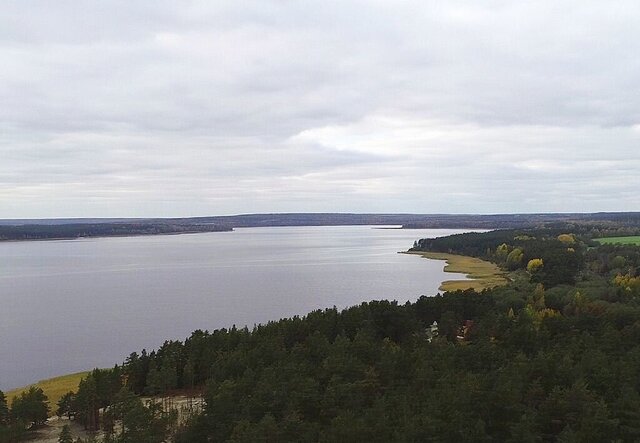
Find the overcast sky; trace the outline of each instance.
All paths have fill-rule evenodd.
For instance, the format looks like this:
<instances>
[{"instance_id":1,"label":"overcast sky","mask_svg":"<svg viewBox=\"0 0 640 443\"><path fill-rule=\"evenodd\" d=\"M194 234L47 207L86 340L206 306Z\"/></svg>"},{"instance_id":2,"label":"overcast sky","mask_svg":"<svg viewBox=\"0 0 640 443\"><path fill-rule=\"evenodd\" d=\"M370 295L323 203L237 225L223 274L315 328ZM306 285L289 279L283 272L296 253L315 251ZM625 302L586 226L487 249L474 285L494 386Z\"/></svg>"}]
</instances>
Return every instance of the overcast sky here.
<instances>
[{"instance_id":1,"label":"overcast sky","mask_svg":"<svg viewBox=\"0 0 640 443\"><path fill-rule=\"evenodd\" d=\"M338 1L36 1L8 0L0 3L0 218L127 216L178 216L268 212L384 212L451 213L575 212L640 210L640 6L637 1Z\"/></svg>"}]
</instances>

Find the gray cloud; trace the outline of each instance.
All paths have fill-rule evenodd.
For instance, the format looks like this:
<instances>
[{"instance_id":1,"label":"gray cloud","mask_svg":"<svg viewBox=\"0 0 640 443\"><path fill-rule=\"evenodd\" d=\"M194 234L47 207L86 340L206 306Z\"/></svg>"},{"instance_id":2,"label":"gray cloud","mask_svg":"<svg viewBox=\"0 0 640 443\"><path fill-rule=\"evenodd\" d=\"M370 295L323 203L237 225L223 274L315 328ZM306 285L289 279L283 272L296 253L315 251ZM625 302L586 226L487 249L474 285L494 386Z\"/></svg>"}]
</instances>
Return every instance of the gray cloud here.
<instances>
[{"instance_id":1,"label":"gray cloud","mask_svg":"<svg viewBox=\"0 0 640 443\"><path fill-rule=\"evenodd\" d=\"M640 124L640 7L634 2L547 1L537 2L363 2L205 2L14 2L0 5L0 101L0 217L107 216L175 216L267 211L491 212L639 210Z\"/></svg>"}]
</instances>

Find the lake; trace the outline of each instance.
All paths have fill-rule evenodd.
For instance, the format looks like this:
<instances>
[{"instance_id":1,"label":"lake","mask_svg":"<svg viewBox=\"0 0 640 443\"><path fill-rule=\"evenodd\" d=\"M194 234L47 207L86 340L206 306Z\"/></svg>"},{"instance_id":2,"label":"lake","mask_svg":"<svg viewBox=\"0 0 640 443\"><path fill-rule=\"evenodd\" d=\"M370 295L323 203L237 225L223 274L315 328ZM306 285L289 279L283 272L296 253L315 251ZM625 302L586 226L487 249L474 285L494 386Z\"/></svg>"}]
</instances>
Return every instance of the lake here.
<instances>
[{"instance_id":1,"label":"lake","mask_svg":"<svg viewBox=\"0 0 640 443\"><path fill-rule=\"evenodd\" d=\"M5 390L54 376L99 367L109 367L121 362L133 351L156 348L166 339L184 339L194 330L250 325L308 312L314 309L336 306L340 308L375 299L415 300L422 295L435 295L442 280L464 277L443 273L444 262L396 253L411 247L415 239L447 235L468 230L416 230L382 229L366 226L342 226L338 227L296 227L244 228L229 232L183 235L83 239L66 241L0 242L0 389Z\"/></svg>"}]
</instances>

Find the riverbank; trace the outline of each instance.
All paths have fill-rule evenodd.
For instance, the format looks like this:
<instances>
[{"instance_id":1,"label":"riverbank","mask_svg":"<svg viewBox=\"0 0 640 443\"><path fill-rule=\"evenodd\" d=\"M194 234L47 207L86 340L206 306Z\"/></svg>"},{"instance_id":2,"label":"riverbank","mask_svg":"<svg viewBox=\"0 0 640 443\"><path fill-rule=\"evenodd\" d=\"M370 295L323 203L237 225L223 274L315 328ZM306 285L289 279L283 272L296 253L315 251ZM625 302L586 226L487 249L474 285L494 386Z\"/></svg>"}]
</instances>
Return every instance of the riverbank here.
<instances>
[{"instance_id":1,"label":"riverbank","mask_svg":"<svg viewBox=\"0 0 640 443\"><path fill-rule=\"evenodd\" d=\"M504 272L496 264L473 257L438 252L416 251L408 251L402 253L418 255L424 258L438 260L445 260L446 264L444 268L444 272L465 274L469 280L449 280L442 282L439 288L440 291L450 291L472 289L478 291L503 285L508 282Z\"/></svg>"}]
</instances>

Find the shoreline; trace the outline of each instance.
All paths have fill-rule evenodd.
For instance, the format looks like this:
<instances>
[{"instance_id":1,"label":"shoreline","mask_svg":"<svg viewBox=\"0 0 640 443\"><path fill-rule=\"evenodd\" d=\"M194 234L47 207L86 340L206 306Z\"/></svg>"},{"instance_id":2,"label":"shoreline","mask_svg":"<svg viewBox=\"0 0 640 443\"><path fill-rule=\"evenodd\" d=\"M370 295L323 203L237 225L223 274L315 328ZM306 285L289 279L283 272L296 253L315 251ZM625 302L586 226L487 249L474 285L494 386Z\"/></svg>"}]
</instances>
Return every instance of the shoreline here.
<instances>
[{"instance_id":1,"label":"shoreline","mask_svg":"<svg viewBox=\"0 0 640 443\"><path fill-rule=\"evenodd\" d=\"M434 260L444 260L446 263L444 267L444 272L464 274L469 280L446 280L441 283L439 290L446 292L460 290L472 289L477 291L492 288L506 284L508 281L506 273L493 263L473 257L446 253L423 251L403 251L399 253L414 255L418 255L424 258Z\"/></svg>"},{"instance_id":2,"label":"shoreline","mask_svg":"<svg viewBox=\"0 0 640 443\"><path fill-rule=\"evenodd\" d=\"M61 237L39 238L13 239L0 239L0 243L34 242L49 241L68 241L99 238L97 239L110 238L148 237L157 236L186 235L212 233L219 233L234 232L234 228L229 229L206 231L199 231L195 230L160 233L147 233L149 234L141 233L124 234L108 235L92 235L72 237Z\"/></svg>"},{"instance_id":3,"label":"shoreline","mask_svg":"<svg viewBox=\"0 0 640 443\"><path fill-rule=\"evenodd\" d=\"M471 289L478 291L506 284L508 280L506 273L493 263L472 257L445 253L422 251L401 251L397 253L412 255L417 255L423 258L435 260L442 260L446 262L443 268L444 272L464 274L468 280L446 280L441 282L439 290L444 292ZM10 389L5 392L9 401L21 392L34 385L42 387L49 398L50 403L53 407L61 395L71 390L76 390L80 379L90 372L84 371L75 373L67 374L38 381L22 387ZM76 239L89 238L130 237L161 235L176 235L204 233L208 232L181 232L179 233L145 234L97 237L82 237ZM70 239L34 239L32 240L8 240L9 242L18 241L49 241L72 240ZM214 232L234 232L232 231L210 231Z\"/></svg>"}]
</instances>

